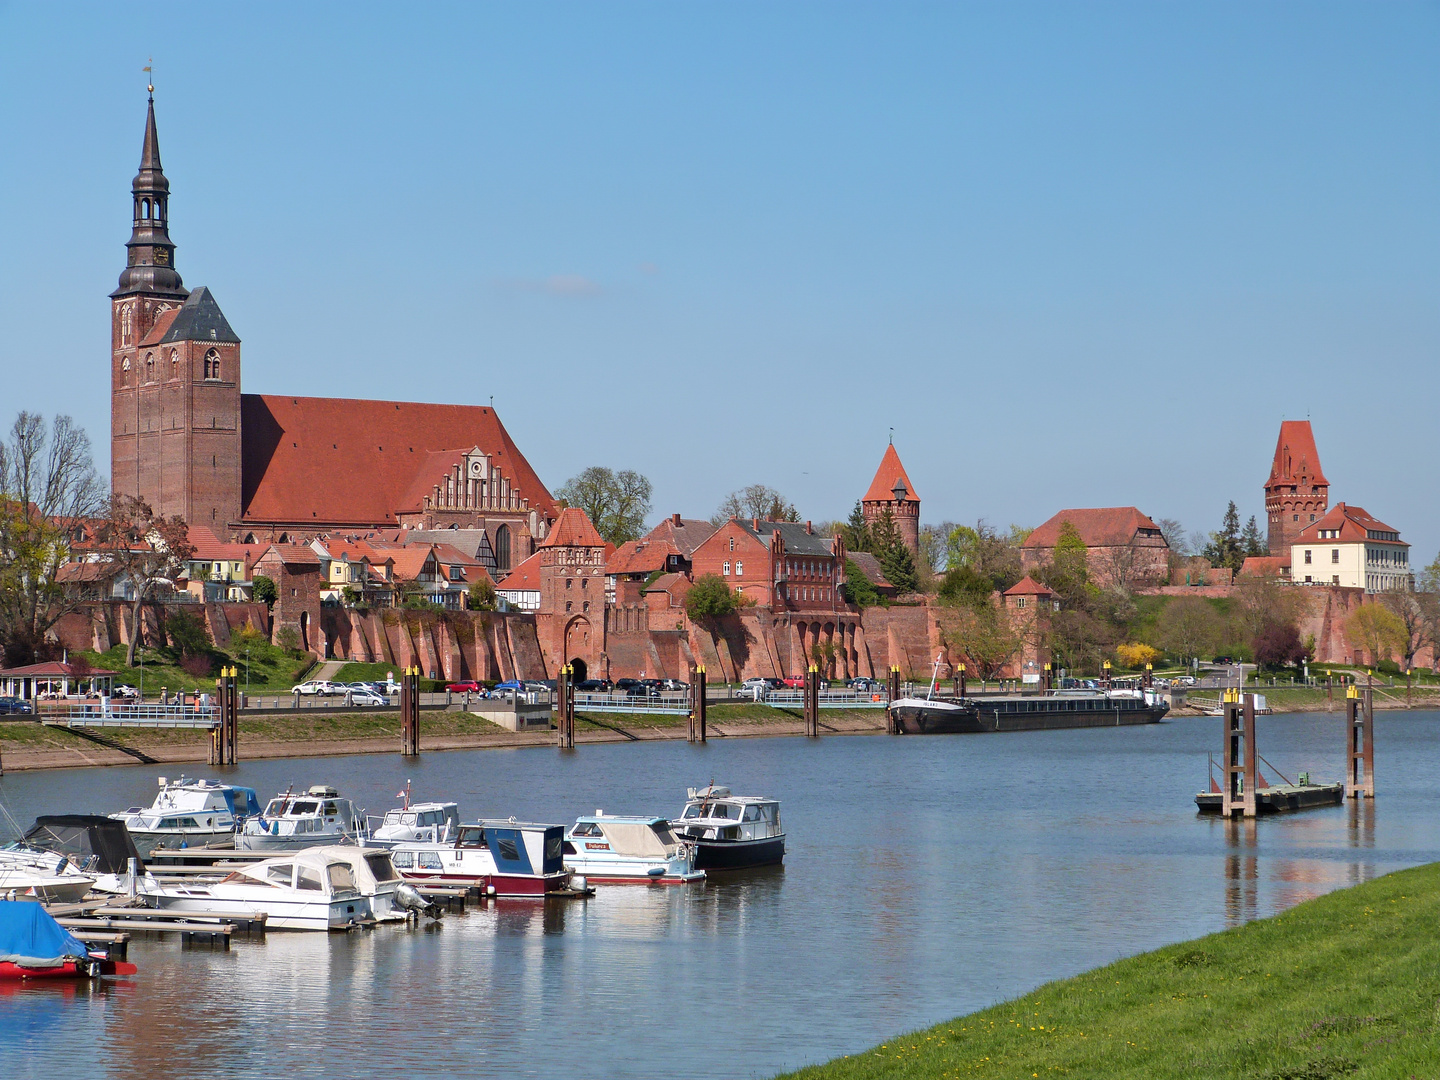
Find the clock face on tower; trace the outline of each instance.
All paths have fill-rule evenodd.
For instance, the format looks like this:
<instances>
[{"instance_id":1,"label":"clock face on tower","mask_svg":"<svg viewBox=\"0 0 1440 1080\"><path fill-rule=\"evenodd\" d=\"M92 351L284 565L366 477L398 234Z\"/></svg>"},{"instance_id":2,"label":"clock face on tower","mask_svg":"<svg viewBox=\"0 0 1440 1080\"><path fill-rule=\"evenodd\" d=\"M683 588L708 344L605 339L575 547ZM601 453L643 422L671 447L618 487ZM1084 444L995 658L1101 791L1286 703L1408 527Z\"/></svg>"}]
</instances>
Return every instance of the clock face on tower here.
<instances>
[{"instance_id":1,"label":"clock face on tower","mask_svg":"<svg viewBox=\"0 0 1440 1080\"><path fill-rule=\"evenodd\" d=\"M169 256L168 252L164 249L156 249L154 253L154 260L156 265L167 265Z\"/></svg>"}]
</instances>

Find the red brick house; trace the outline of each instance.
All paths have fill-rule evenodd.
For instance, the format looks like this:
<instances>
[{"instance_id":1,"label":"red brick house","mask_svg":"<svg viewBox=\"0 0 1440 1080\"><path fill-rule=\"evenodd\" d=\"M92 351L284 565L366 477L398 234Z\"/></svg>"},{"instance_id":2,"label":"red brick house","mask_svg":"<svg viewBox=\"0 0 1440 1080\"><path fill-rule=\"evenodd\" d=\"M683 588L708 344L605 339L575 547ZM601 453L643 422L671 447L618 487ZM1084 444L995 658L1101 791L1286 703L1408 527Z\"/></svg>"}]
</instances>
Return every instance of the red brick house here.
<instances>
[{"instance_id":1,"label":"red brick house","mask_svg":"<svg viewBox=\"0 0 1440 1080\"><path fill-rule=\"evenodd\" d=\"M695 578L708 574L719 575L743 596L774 611L817 612L838 612L850 610L837 591L843 582L846 554L843 539L815 532L811 522L800 523L731 519L696 549L691 560Z\"/></svg>"},{"instance_id":2,"label":"red brick house","mask_svg":"<svg viewBox=\"0 0 1440 1080\"><path fill-rule=\"evenodd\" d=\"M1087 563L1091 581L1099 585L1127 588L1158 585L1168 580L1169 546L1157 524L1135 507L1071 509L1062 510L1030 533L1021 546L1022 569L1028 574L1051 562L1063 525L1068 522L1076 529L1087 549Z\"/></svg>"},{"instance_id":3,"label":"red brick house","mask_svg":"<svg viewBox=\"0 0 1440 1080\"><path fill-rule=\"evenodd\" d=\"M325 584L321 569L321 559L313 550L305 546L270 544L256 560L253 567L253 575L269 577L275 583L277 596L271 611L272 641L279 643L280 632L286 627L295 629L299 649L323 656L325 652L320 626L321 591Z\"/></svg>"}]
</instances>

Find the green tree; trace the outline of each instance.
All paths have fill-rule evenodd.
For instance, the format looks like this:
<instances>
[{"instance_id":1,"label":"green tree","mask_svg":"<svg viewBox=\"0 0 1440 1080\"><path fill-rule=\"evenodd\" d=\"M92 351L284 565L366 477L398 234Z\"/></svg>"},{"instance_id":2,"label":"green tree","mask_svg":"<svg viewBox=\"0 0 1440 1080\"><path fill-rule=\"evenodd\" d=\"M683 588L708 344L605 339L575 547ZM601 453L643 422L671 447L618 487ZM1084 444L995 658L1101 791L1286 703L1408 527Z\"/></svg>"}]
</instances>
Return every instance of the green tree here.
<instances>
[{"instance_id":1,"label":"green tree","mask_svg":"<svg viewBox=\"0 0 1440 1080\"><path fill-rule=\"evenodd\" d=\"M994 588L992 581L967 565L961 564L948 569L942 577L938 593L940 601L951 605L975 609L990 605Z\"/></svg>"},{"instance_id":2,"label":"green tree","mask_svg":"<svg viewBox=\"0 0 1440 1080\"><path fill-rule=\"evenodd\" d=\"M917 591L919 584L918 574L912 552L904 542L891 509L886 506L871 527L872 551L880 562L886 578L902 594Z\"/></svg>"},{"instance_id":3,"label":"green tree","mask_svg":"<svg viewBox=\"0 0 1440 1080\"><path fill-rule=\"evenodd\" d=\"M1156 642L1167 654L1186 661L1212 654L1222 634L1222 619L1211 604L1201 597L1183 596L1170 599L1156 620Z\"/></svg>"},{"instance_id":4,"label":"green tree","mask_svg":"<svg viewBox=\"0 0 1440 1080\"><path fill-rule=\"evenodd\" d=\"M841 528L839 533L847 550L853 552L872 552L872 539L870 527L865 520L862 503L857 500L846 522Z\"/></svg>"},{"instance_id":5,"label":"green tree","mask_svg":"<svg viewBox=\"0 0 1440 1080\"><path fill-rule=\"evenodd\" d=\"M614 471L608 468L595 466L569 480L557 490L556 496L566 504L583 510L602 537L618 546L643 535L644 520L651 510L652 483L635 470Z\"/></svg>"},{"instance_id":6,"label":"green tree","mask_svg":"<svg viewBox=\"0 0 1440 1080\"><path fill-rule=\"evenodd\" d=\"M467 606L470 610L483 611L494 611L497 606L497 593L494 585L488 576L483 576L478 580L470 585L467 596Z\"/></svg>"},{"instance_id":7,"label":"green tree","mask_svg":"<svg viewBox=\"0 0 1440 1080\"><path fill-rule=\"evenodd\" d=\"M1066 519L1061 522L1057 539L1048 564L1038 569L1039 576L1061 599L1072 607L1082 604L1094 595L1089 579L1089 555L1088 548L1075 525Z\"/></svg>"},{"instance_id":8,"label":"green tree","mask_svg":"<svg viewBox=\"0 0 1440 1080\"><path fill-rule=\"evenodd\" d=\"M1202 553L1215 568L1224 567L1238 571L1243 563L1245 552L1241 534L1237 504L1232 500L1228 505L1220 530L1210 534L1209 541Z\"/></svg>"},{"instance_id":9,"label":"green tree","mask_svg":"<svg viewBox=\"0 0 1440 1080\"><path fill-rule=\"evenodd\" d=\"M698 577L686 596L685 605L687 613L692 620L698 623L711 623L734 612L737 606L736 597L726 581L720 575L709 574Z\"/></svg>"},{"instance_id":10,"label":"green tree","mask_svg":"<svg viewBox=\"0 0 1440 1080\"><path fill-rule=\"evenodd\" d=\"M1245 557L1269 556L1268 543L1259 530L1256 517L1252 515L1248 520L1240 539L1240 545Z\"/></svg>"},{"instance_id":11,"label":"green tree","mask_svg":"<svg viewBox=\"0 0 1440 1080\"><path fill-rule=\"evenodd\" d=\"M254 601L266 604L268 608L272 607L278 598L278 590L274 580L264 575L255 575L252 582L252 596Z\"/></svg>"},{"instance_id":12,"label":"green tree","mask_svg":"<svg viewBox=\"0 0 1440 1080\"><path fill-rule=\"evenodd\" d=\"M1368 654L1372 663L1377 665L1397 653L1402 653L1406 647L1405 626L1397 616L1381 603L1364 603L1347 617L1344 624L1347 639L1358 654ZM1363 663L1363 657L1357 654L1356 663Z\"/></svg>"},{"instance_id":13,"label":"green tree","mask_svg":"<svg viewBox=\"0 0 1440 1080\"><path fill-rule=\"evenodd\" d=\"M966 662L969 670L986 680L995 679L1019 652L1023 642L1021 635L1012 627L1010 620L989 603L976 607L963 605L957 606L943 603L936 608L935 616L946 644Z\"/></svg>"},{"instance_id":14,"label":"green tree","mask_svg":"<svg viewBox=\"0 0 1440 1080\"><path fill-rule=\"evenodd\" d=\"M845 601L863 609L881 604L882 598L875 586L854 561L847 559L845 569L846 579L840 589L842 597Z\"/></svg>"},{"instance_id":15,"label":"green tree","mask_svg":"<svg viewBox=\"0 0 1440 1080\"><path fill-rule=\"evenodd\" d=\"M181 658L199 656L208 654L212 644L209 633L203 621L188 611L180 609L167 619L165 629L172 650Z\"/></svg>"}]
</instances>

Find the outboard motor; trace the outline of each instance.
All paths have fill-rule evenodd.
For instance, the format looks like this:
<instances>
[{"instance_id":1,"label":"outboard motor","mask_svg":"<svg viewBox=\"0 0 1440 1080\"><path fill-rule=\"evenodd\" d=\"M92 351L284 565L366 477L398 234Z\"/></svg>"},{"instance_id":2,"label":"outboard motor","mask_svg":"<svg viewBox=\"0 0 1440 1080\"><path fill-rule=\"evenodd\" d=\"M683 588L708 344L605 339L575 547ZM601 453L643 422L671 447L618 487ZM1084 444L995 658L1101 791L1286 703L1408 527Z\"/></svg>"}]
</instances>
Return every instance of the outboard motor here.
<instances>
[{"instance_id":1,"label":"outboard motor","mask_svg":"<svg viewBox=\"0 0 1440 1080\"><path fill-rule=\"evenodd\" d=\"M442 910L436 905L429 902L411 885L407 883L402 883L397 887L394 897L395 903L401 908L419 913L432 918L439 918Z\"/></svg>"}]
</instances>

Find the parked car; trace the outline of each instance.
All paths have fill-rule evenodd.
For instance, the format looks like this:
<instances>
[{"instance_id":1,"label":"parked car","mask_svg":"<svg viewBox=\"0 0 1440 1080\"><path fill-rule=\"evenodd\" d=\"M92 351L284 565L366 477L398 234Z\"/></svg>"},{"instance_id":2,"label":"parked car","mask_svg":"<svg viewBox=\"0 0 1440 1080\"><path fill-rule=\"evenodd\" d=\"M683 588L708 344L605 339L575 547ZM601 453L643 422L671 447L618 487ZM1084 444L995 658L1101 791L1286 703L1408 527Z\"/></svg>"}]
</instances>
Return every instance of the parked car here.
<instances>
[{"instance_id":1,"label":"parked car","mask_svg":"<svg viewBox=\"0 0 1440 1080\"><path fill-rule=\"evenodd\" d=\"M8 698L0 698L0 715L9 715L32 714L35 708L22 699Z\"/></svg>"},{"instance_id":2,"label":"parked car","mask_svg":"<svg viewBox=\"0 0 1440 1080\"><path fill-rule=\"evenodd\" d=\"M128 684L122 684L113 686L111 696L114 698L119 698L129 700L138 700L139 696L139 692L136 687Z\"/></svg>"},{"instance_id":3,"label":"parked car","mask_svg":"<svg viewBox=\"0 0 1440 1080\"><path fill-rule=\"evenodd\" d=\"M1177 677L1173 681L1173 685L1182 686L1195 686L1197 681L1194 676L1186 675Z\"/></svg>"},{"instance_id":4,"label":"parked car","mask_svg":"<svg viewBox=\"0 0 1440 1080\"><path fill-rule=\"evenodd\" d=\"M660 680L659 687L662 691L672 692L679 691L684 691L688 689L688 685L680 680L669 678Z\"/></svg>"},{"instance_id":5,"label":"parked car","mask_svg":"<svg viewBox=\"0 0 1440 1080\"><path fill-rule=\"evenodd\" d=\"M783 679L782 682L783 687L789 689L803 689L805 684L805 680L804 676L791 676Z\"/></svg>"},{"instance_id":6,"label":"parked car","mask_svg":"<svg viewBox=\"0 0 1440 1080\"><path fill-rule=\"evenodd\" d=\"M882 689L881 683L877 680L867 677L857 677L850 680L848 685L850 689L859 692L871 692Z\"/></svg>"},{"instance_id":7,"label":"parked car","mask_svg":"<svg viewBox=\"0 0 1440 1080\"><path fill-rule=\"evenodd\" d=\"M612 689L612 685L609 679L586 679L576 685L576 689L583 692L607 692Z\"/></svg>"},{"instance_id":8,"label":"parked car","mask_svg":"<svg viewBox=\"0 0 1440 1080\"><path fill-rule=\"evenodd\" d=\"M617 690L628 691L636 686L641 685L641 680L630 678L621 678L615 682L614 687Z\"/></svg>"},{"instance_id":9,"label":"parked car","mask_svg":"<svg viewBox=\"0 0 1440 1080\"><path fill-rule=\"evenodd\" d=\"M351 688L348 692L347 697L348 703L355 706L384 706L390 703L387 698L372 690Z\"/></svg>"},{"instance_id":10,"label":"parked car","mask_svg":"<svg viewBox=\"0 0 1440 1080\"><path fill-rule=\"evenodd\" d=\"M327 680L310 680L292 687L291 693L307 696L317 695L322 696L331 696L337 694L343 694L347 688Z\"/></svg>"},{"instance_id":11,"label":"parked car","mask_svg":"<svg viewBox=\"0 0 1440 1080\"><path fill-rule=\"evenodd\" d=\"M638 698L650 698L659 696L659 692L658 688L646 685L638 681L636 684L628 688L625 692L627 697Z\"/></svg>"},{"instance_id":12,"label":"parked car","mask_svg":"<svg viewBox=\"0 0 1440 1080\"><path fill-rule=\"evenodd\" d=\"M463 680L446 684L446 691L454 693L474 693L483 692L485 688L479 683L473 680Z\"/></svg>"}]
</instances>

